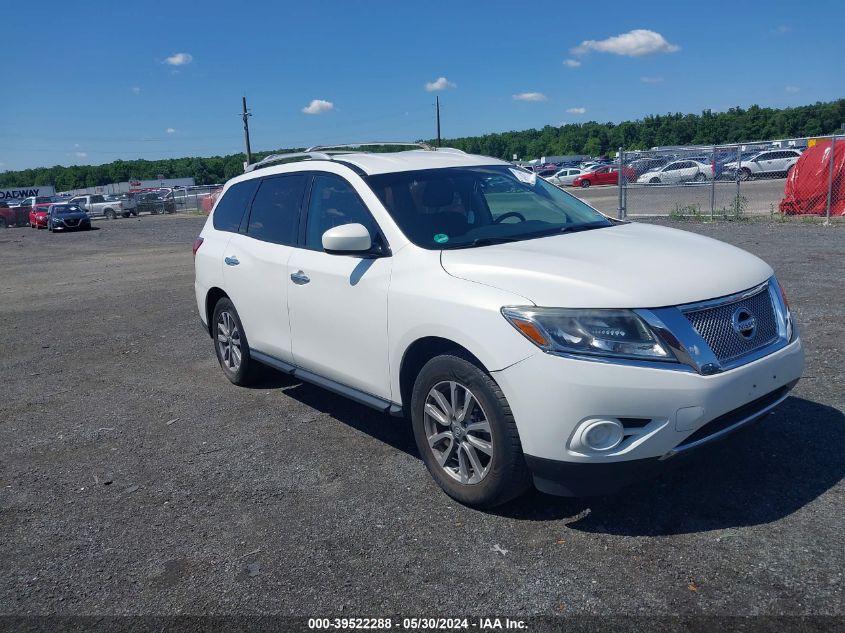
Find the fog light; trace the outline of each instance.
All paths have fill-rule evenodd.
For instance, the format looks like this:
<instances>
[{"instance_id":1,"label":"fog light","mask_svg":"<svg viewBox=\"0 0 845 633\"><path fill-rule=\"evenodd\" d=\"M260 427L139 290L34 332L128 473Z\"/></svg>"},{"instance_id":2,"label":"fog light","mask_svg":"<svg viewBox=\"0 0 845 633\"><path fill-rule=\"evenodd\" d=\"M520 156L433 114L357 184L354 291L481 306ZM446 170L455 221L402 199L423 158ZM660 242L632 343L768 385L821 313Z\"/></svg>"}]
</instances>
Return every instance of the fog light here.
<instances>
[{"instance_id":1,"label":"fog light","mask_svg":"<svg viewBox=\"0 0 845 633\"><path fill-rule=\"evenodd\" d=\"M608 451L618 446L621 442L624 436L624 428L618 421L612 420L596 420L586 425L581 432L581 443L586 447L594 451Z\"/></svg>"}]
</instances>

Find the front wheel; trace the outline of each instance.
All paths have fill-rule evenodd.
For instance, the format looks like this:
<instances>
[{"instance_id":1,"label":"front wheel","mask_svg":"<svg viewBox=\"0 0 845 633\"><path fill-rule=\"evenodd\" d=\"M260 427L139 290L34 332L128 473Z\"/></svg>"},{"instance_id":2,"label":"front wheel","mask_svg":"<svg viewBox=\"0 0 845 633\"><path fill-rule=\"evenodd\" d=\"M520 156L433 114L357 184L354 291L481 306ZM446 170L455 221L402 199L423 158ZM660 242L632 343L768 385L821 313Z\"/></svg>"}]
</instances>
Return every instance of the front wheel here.
<instances>
[{"instance_id":1,"label":"front wheel","mask_svg":"<svg viewBox=\"0 0 845 633\"><path fill-rule=\"evenodd\" d=\"M583 188L588 188L591 186L591 182L588 180L584 180L580 183L580 187Z\"/></svg>"},{"instance_id":2,"label":"front wheel","mask_svg":"<svg viewBox=\"0 0 845 633\"><path fill-rule=\"evenodd\" d=\"M234 384L244 386L252 383L255 379L257 371L257 362L251 359L247 338L238 314L232 302L227 298L222 298L217 303L213 311L212 330L217 358L226 377Z\"/></svg>"},{"instance_id":3,"label":"front wheel","mask_svg":"<svg viewBox=\"0 0 845 633\"><path fill-rule=\"evenodd\" d=\"M514 419L507 400L496 382L469 355L457 351L431 359L421 370L415 382L411 402L411 419L417 447L427 468L440 487L450 496L462 503L481 508L497 506L521 494L529 485L530 479Z\"/></svg>"}]
</instances>

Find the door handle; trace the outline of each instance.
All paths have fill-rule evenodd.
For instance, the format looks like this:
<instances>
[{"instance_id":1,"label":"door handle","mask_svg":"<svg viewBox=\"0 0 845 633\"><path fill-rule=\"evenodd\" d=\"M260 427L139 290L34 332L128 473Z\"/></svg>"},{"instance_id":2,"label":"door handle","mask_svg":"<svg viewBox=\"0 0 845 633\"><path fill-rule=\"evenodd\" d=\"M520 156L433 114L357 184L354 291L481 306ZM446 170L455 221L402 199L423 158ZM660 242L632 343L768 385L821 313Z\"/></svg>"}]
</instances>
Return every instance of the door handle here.
<instances>
[{"instance_id":1,"label":"door handle","mask_svg":"<svg viewBox=\"0 0 845 633\"><path fill-rule=\"evenodd\" d=\"M310 278L301 270L291 274L290 277L293 282L298 285L302 285L306 284L310 282Z\"/></svg>"},{"instance_id":2,"label":"door handle","mask_svg":"<svg viewBox=\"0 0 845 633\"><path fill-rule=\"evenodd\" d=\"M231 256L229 257L225 257L224 260L225 264L226 264L230 266L235 266L239 264L240 263L237 257L235 256Z\"/></svg>"}]
</instances>

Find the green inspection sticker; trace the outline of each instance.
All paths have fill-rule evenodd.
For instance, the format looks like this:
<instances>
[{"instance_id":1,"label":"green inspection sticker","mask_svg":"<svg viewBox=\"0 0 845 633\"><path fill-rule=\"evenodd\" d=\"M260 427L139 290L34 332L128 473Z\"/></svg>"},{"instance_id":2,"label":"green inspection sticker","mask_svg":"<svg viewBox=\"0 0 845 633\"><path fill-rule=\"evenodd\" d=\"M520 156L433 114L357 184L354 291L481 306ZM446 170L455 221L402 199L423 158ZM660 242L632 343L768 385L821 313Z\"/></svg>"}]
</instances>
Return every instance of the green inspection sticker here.
<instances>
[{"instance_id":1,"label":"green inspection sticker","mask_svg":"<svg viewBox=\"0 0 845 633\"><path fill-rule=\"evenodd\" d=\"M445 234L439 233L433 236L434 241L441 244L444 243L448 242L449 238L449 236Z\"/></svg>"}]
</instances>

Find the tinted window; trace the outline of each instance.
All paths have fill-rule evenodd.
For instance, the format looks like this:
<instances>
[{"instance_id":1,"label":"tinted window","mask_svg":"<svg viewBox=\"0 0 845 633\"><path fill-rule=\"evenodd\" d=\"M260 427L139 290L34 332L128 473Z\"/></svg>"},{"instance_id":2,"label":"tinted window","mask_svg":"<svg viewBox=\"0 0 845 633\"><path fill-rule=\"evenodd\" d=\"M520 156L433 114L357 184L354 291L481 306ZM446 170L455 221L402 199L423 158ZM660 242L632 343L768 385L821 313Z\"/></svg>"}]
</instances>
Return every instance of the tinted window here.
<instances>
[{"instance_id":1,"label":"tinted window","mask_svg":"<svg viewBox=\"0 0 845 633\"><path fill-rule=\"evenodd\" d=\"M350 184L340 177L331 175L317 175L314 179L309 205L306 235L306 247L322 250L322 235L327 230L344 224L357 223L366 227L370 233L371 239L375 240L378 230L377 226L366 207Z\"/></svg>"},{"instance_id":2,"label":"tinted window","mask_svg":"<svg viewBox=\"0 0 845 633\"><path fill-rule=\"evenodd\" d=\"M232 185L220 200L213 214L213 225L216 230L237 232L245 210L255 191L259 182L256 178ZM145 201L156 197L151 194L146 194L140 198Z\"/></svg>"},{"instance_id":3,"label":"tinted window","mask_svg":"<svg viewBox=\"0 0 845 633\"><path fill-rule=\"evenodd\" d=\"M291 245L296 243L299 216L307 175L297 174L264 178L261 183L252 204L247 232L252 237L265 241L281 244Z\"/></svg>"}]
</instances>

